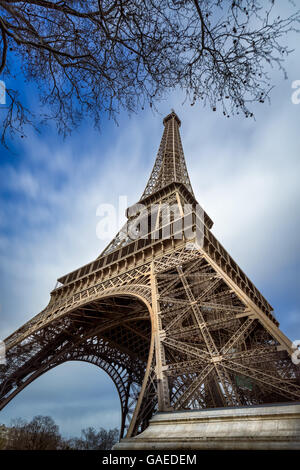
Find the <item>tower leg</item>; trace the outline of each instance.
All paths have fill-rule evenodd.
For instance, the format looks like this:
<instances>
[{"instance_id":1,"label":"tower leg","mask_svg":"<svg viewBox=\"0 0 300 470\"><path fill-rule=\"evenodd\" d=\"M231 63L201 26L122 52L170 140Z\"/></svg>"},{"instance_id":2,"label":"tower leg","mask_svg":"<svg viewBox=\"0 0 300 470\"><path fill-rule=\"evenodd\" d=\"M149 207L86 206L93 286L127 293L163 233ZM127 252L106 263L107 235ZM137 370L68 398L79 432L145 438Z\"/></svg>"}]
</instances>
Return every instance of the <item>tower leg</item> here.
<instances>
[{"instance_id":1,"label":"tower leg","mask_svg":"<svg viewBox=\"0 0 300 470\"><path fill-rule=\"evenodd\" d=\"M154 332L155 356L156 364L155 368L157 383L158 405L158 411L165 411L170 409L170 397L168 379L165 373L167 367L165 357L165 352L163 342L165 335L162 325L160 315L160 308L158 294L157 280L154 271L154 265L152 262L151 267L151 271L150 275L151 279L152 305L154 318L153 322L154 324Z\"/></svg>"}]
</instances>

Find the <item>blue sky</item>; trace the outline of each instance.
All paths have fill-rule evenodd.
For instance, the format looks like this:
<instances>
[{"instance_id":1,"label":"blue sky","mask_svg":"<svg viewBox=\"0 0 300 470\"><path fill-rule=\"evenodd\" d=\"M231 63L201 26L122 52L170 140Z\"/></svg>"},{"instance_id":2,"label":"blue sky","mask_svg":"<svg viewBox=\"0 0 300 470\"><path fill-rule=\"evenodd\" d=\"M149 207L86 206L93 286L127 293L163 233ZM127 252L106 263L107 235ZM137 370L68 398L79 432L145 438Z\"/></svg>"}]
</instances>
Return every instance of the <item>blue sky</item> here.
<instances>
[{"instance_id":1,"label":"blue sky","mask_svg":"<svg viewBox=\"0 0 300 470\"><path fill-rule=\"evenodd\" d=\"M182 121L181 133L188 169L196 198L214 221L213 232L270 303L284 333L292 339L300 339L299 276L300 266L299 217L300 197L299 181L300 173L299 130L300 105L291 104L292 82L300 79L299 37L292 35L288 42L295 51L285 63L289 78L285 81L280 73L271 71L275 87L272 93L272 102L254 106L256 121L239 117L227 119L198 104L191 107L178 89L164 98L156 113L149 109L130 117L124 112L119 115L119 126L104 117L101 133L94 130L90 122L84 122L65 140L58 136L53 125L42 129L40 135L29 129L25 139L17 137L11 144L14 154L1 148L0 171L1 186L0 191L0 340L4 338L47 305L57 278L97 257L110 240L99 240L96 235L97 218L96 211L100 203L117 204L119 195L126 195L130 205L139 199L148 180L163 131L162 119L173 107ZM89 426L110 428L119 425L120 409L117 393L110 378L95 366L82 363L67 363L42 376L16 397L0 414L0 422L9 424L11 419L19 416L29 419L38 414L52 415L65 436L79 435L82 428ZM38 107L34 88L20 83L21 92Z\"/></svg>"}]
</instances>

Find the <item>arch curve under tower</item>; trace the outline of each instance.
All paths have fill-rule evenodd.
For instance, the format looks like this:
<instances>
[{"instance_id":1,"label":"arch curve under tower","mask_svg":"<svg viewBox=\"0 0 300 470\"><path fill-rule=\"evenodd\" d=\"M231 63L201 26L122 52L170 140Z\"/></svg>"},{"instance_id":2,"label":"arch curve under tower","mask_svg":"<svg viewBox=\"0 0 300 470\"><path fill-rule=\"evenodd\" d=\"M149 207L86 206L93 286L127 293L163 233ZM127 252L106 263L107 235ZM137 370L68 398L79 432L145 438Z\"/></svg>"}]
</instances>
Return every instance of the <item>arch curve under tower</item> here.
<instances>
[{"instance_id":1,"label":"arch curve under tower","mask_svg":"<svg viewBox=\"0 0 300 470\"><path fill-rule=\"evenodd\" d=\"M31 383L46 372L67 361L83 361L97 365L109 375L115 384L120 398L122 415L121 424L121 437L123 437L130 421L136 422L149 374L153 357L153 311L148 297L144 296L135 289L128 286L121 286L112 288L93 299L70 310L59 316L54 315L52 320L42 326L32 330L30 335L24 337L7 351L7 366L5 372L2 376L0 394L0 409L4 408L15 396ZM30 344L35 344L36 351L30 353ZM18 360L17 368L11 365ZM23 349L23 361L20 353Z\"/></svg>"}]
</instances>

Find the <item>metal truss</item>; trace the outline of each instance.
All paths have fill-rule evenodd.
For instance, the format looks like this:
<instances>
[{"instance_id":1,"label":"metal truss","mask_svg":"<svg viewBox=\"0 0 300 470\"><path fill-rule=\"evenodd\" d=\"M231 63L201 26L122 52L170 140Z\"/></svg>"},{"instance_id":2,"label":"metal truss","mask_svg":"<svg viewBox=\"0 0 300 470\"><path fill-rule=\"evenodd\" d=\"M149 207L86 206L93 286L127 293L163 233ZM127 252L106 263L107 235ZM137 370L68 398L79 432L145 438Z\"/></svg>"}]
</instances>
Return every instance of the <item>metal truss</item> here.
<instances>
[{"instance_id":1,"label":"metal truss","mask_svg":"<svg viewBox=\"0 0 300 470\"><path fill-rule=\"evenodd\" d=\"M60 278L58 287L52 292L48 306L6 339L7 365L0 365L0 408L2 408L30 383L51 369L65 362L73 360L89 362L103 369L112 379L118 390L121 406L121 436L133 436L147 427L149 420L157 411L208 408L294 401L300 399L299 369L291 361L292 344L280 330L270 305L211 233L212 221L204 212L203 246L197 246L196 240L186 240L184 231L177 222L186 220L182 208L185 203L192 204L192 227L198 227L196 204L186 170L179 132L180 120L172 113L164 120L165 128L158 158L142 199L145 206L158 205L155 228L149 226L148 237L121 243L119 235L96 260ZM164 227L159 204L178 203L180 217L169 220L169 237L162 237Z\"/></svg>"},{"instance_id":2,"label":"metal truss","mask_svg":"<svg viewBox=\"0 0 300 470\"><path fill-rule=\"evenodd\" d=\"M168 184L172 181L177 181L182 183L185 185L192 195L194 195L186 166L179 130L181 123L177 115L173 112L163 120L165 126L163 135L159 149L152 172L141 199L154 193Z\"/></svg>"}]
</instances>

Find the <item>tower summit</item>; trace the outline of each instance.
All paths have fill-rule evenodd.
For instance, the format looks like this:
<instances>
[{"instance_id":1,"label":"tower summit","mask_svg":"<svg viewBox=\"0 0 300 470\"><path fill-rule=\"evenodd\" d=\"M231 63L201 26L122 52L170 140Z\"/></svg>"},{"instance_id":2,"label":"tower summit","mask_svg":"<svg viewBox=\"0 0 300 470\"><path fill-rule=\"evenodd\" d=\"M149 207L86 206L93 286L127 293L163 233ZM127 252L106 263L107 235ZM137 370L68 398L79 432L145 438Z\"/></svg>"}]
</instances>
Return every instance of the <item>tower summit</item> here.
<instances>
[{"instance_id":1,"label":"tower summit","mask_svg":"<svg viewBox=\"0 0 300 470\"><path fill-rule=\"evenodd\" d=\"M143 199L173 182L183 183L190 193L194 196L186 165L179 129L181 122L176 113L173 111L163 119L164 129L162 138L152 172L141 199Z\"/></svg>"}]
</instances>

